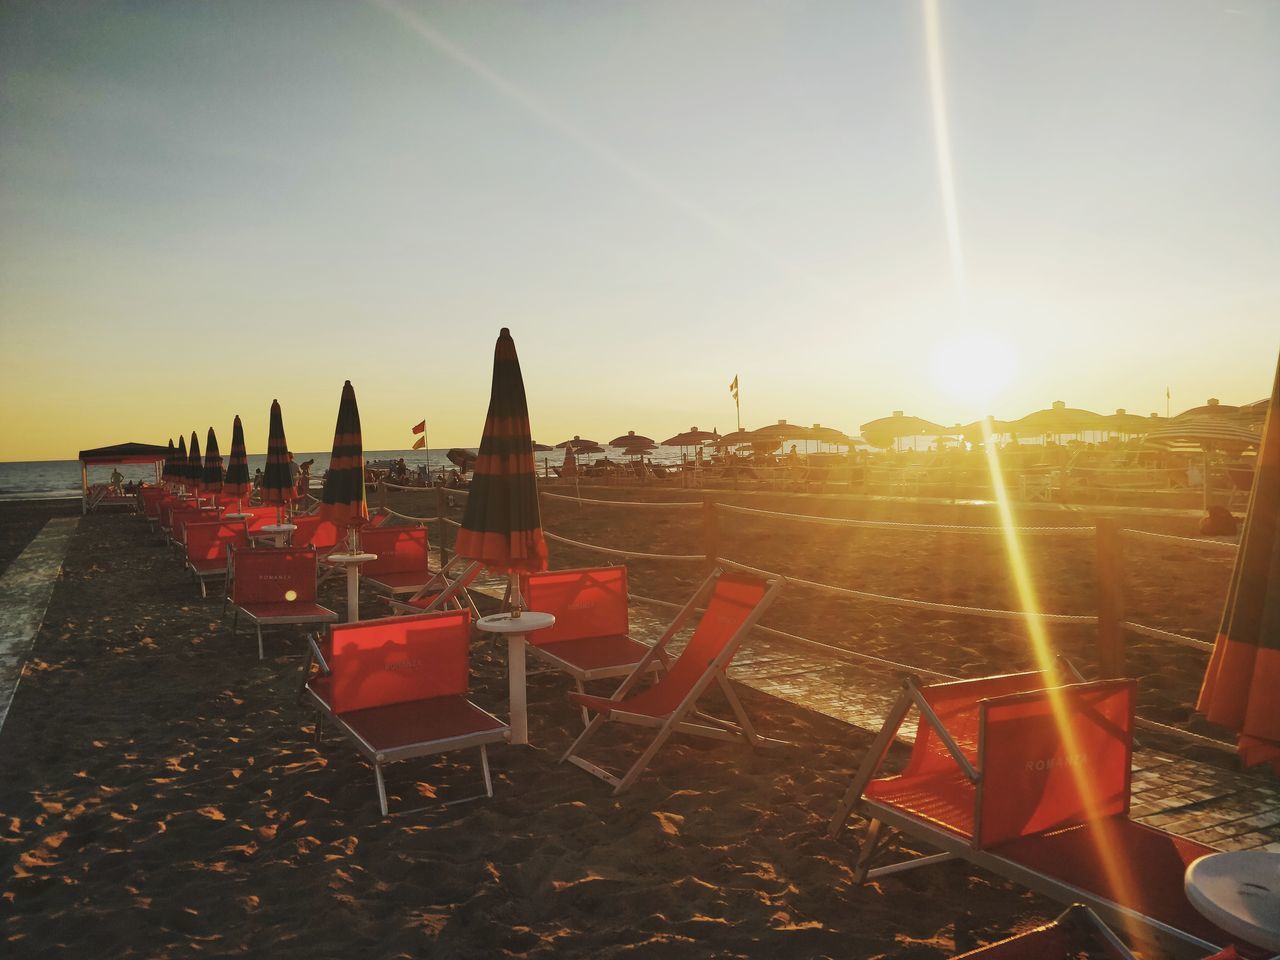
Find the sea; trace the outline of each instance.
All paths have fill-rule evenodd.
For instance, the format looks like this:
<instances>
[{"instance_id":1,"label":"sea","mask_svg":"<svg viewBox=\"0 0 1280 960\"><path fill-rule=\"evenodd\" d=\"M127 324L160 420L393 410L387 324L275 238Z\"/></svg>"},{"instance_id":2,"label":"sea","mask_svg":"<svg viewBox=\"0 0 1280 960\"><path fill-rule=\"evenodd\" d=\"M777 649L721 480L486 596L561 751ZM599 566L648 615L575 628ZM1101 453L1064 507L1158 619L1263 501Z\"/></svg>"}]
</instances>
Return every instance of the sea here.
<instances>
[{"instance_id":1,"label":"sea","mask_svg":"<svg viewBox=\"0 0 1280 960\"><path fill-rule=\"evenodd\" d=\"M79 460L51 460L53 461L0 462L0 501L76 498L81 497L81 476ZM393 461L403 458L410 473L425 465L431 473L454 468L446 458L447 450L443 449L365 451L366 462ZM89 484L107 482L113 470L118 469L126 482L155 481L152 465L146 465L94 466L89 467ZM293 452L298 464L314 459L310 471L313 489L318 487L320 478L328 467L331 452ZM546 472L548 465L560 465L565 457L562 450L534 453L539 474ZM680 448L659 447L645 456L656 463L671 463L680 461ZM258 468L265 468L266 454L248 455L248 467L251 477ZM608 449L607 456L615 462L625 460L621 451ZM583 454L579 462L593 462L606 454Z\"/></svg>"}]
</instances>

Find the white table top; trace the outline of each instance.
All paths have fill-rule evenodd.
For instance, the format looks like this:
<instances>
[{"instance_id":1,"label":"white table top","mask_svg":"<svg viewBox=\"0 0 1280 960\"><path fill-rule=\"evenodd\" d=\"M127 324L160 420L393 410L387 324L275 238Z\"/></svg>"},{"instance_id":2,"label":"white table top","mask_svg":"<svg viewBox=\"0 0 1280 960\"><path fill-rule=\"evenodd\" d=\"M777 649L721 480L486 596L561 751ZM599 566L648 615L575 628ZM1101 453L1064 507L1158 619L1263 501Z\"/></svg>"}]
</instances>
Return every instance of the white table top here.
<instances>
[{"instance_id":1,"label":"white table top","mask_svg":"<svg viewBox=\"0 0 1280 960\"><path fill-rule=\"evenodd\" d=\"M1188 900L1197 911L1225 931L1253 945L1280 952L1280 852L1252 850L1210 854L1195 860L1185 872L1185 889Z\"/></svg>"},{"instance_id":2,"label":"white table top","mask_svg":"<svg viewBox=\"0 0 1280 960\"><path fill-rule=\"evenodd\" d=\"M553 614L534 611L526 611L514 619L509 613L500 613L484 617L476 621L476 627L483 632L498 634L525 634L553 626L557 620Z\"/></svg>"},{"instance_id":3,"label":"white table top","mask_svg":"<svg viewBox=\"0 0 1280 960\"><path fill-rule=\"evenodd\" d=\"M289 523L284 524L275 524L265 525L259 528L259 532L272 534L290 532L297 530L297 526Z\"/></svg>"},{"instance_id":4,"label":"white table top","mask_svg":"<svg viewBox=\"0 0 1280 960\"><path fill-rule=\"evenodd\" d=\"M378 555L369 553L358 553L354 554L340 553L330 553L325 556L325 561L341 564L358 564L367 562L378 559Z\"/></svg>"},{"instance_id":5,"label":"white table top","mask_svg":"<svg viewBox=\"0 0 1280 960\"><path fill-rule=\"evenodd\" d=\"M224 520L241 520L253 517L253 514L249 513L230 513L222 515Z\"/></svg>"}]
</instances>

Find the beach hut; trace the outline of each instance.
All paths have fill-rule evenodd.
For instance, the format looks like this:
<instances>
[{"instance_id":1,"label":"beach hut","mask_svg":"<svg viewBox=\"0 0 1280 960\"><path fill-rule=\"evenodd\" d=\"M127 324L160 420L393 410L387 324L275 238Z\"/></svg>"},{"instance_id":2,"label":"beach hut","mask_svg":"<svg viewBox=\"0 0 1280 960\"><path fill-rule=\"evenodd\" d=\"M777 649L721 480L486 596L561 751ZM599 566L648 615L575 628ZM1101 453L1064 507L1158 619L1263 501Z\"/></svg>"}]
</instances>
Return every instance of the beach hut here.
<instances>
[{"instance_id":1,"label":"beach hut","mask_svg":"<svg viewBox=\"0 0 1280 960\"><path fill-rule=\"evenodd\" d=\"M167 448L159 445L135 442L129 442L79 451L78 457L82 476L82 514L88 513L103 505L130 501L113 492L109 486L102 486L91 491L88 478L89 467L115 466L130 464L153 464L157 484L162 480L162 470L167 468L174 450L171 439Z\"/></svg>"}]
</instances>

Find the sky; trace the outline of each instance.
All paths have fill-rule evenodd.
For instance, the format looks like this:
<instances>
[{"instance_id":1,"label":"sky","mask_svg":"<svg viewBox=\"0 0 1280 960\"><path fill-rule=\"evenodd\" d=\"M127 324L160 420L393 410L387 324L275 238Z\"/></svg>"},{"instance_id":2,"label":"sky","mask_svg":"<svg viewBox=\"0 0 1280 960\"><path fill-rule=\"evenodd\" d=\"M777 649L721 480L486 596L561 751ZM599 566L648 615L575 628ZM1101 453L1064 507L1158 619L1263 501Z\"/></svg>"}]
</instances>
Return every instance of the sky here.
<instances>
[{"instance_id":1,"label":"sky","mask_svg":"<svg viewBox=\"0 0 1280 960\"><path fill-rule=\"evenodd\" d=\"M427 419L430 446L475 446L485 419L495 337L509 326L521 358L535 440L553 445L576 434L603 441L632 429L659 440L693 426L725 432L738 424L729 382L739 377L742 426L820 422L846 431L898 409L949 425L991 414L1008 420L1064 399L1069 407L1164 414L1205 402L1250 403L1269 393L1280 341L1280 5L1269 1L833 0L422 2L409 1L5 2L0 21L0 460L71 459L79 449L129 440L160 442L214 426L226 447L234 414L243 416L250 453L264 451L269 403L278 397L293 450L329 449L343 380L355 384L368 450L408 447L413 423Z\"/></svg>"}]
</instances>

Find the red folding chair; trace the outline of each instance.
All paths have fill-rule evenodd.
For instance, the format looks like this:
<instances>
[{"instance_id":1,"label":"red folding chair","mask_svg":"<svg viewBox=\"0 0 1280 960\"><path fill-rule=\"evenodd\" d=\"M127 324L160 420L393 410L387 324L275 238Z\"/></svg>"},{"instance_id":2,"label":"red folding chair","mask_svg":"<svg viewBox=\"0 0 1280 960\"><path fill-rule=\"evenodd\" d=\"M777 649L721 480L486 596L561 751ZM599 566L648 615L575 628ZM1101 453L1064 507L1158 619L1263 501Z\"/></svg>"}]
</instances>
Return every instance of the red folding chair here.
<instances>
[{"instance_id":1,"label":"red folding chair","mask_svg":"<svg viewBox=\"0 0 1280 960\"><path fill-rule=\"evenodd\" d=\"M569 693L570 700L596 715L562 757L613 786L615 795L629 789L671 735L678 732L731 741L744 741L753 747L769 741L758 736L727 678L726 670L745 637L775 599L786 580L779 578L769 580L715 569L681 611L656 644L647 651L611 698ZM657 728L655 738L621 778L577 755L579 750L609 721ZM673 637L687 624L703 601L707 607L685 648L655 684L640 691L635 689L655 661L664 656ZM737 723L716 718L697 711L697 701L713 681L719 685L733 712Z\"/></svg>"},{"instance_id":2,"label":"red folding chair","mask_svg":"<svg viewBox=\"0 0 1280 960\"><path fill-rule=\"evenodd\" d=\"M228 549L227 590L224 612L228 603L234 608L233 631L237 628L239 615L244 614L256 627L259 660L263 658L262 626L267 625L335 622L338 618L337 613L316 603L317 554L313 549L278 548L238 549L233 546Z\"/></svg>"},{"instance_id":3,"label":"red folding chair","mask_svg":"<svg viewBox=\"0 0 1280 960\"><path fill-rule=\"evenodd\" d=\"M318 659L322 673L309 679L304 688L314 704L373 766L382 816L388 815L388 802L382 765L446 751L479 747L486 797L493 797L486 745L507 740L510 727L467 699L469 674L470 610L454 610L331 626L328 641L323 646L312 638L312 655ZM480 795L452 801L478 799Z\"/></svg>"},{"instance_id":4,"label":"red folding chair","mask_svg":"<svg viewBox=\"0 0 1280 960\"><path fill-rule=\"evenodd\" d=\"M396 613L428 612L436 610L468 608L475 617L479 618L479 612L468 588L483 568L482 564L455 555L443 568L431 574L427 580L415 593L404 600L388 598L392 609Z\"/></svg>"},{"instance_id":5,"label":"red folding chair","mask_svg":"<svg viewBox=\"0 0 1280 960\"><path fill-rule=\"evenodd\" d=\"M215 522L219 520L221 512L218 508L204 507L185 507L171 511L170 522L169 537L170 543L185 554L186 526L190 523L200 523Z\"/></svg>"},{"instance_id":6,"label":"red folding chair","mask_svg":"<svg viewBox=\"0 0 1280 960\"><path fill-rule=\"evenodd\" d=\"M951 859L964 859L1057 900L1084 903L1117 928L1151 943L1162 953L1199 957L1220 949L1233 939L1198 914L1186 899L1182 883L1187 864L1214 849L1137 823L1128 818L1135 684L1130 679L1061 684L1053 673L1035 672L925 685L909 679L838 808L830 829L834 836L854 808L871 820L855 869L859 882ZM871 869L885 824L928 842L943 852ZM916 739L906 768L897 776L875 777L899 728L913 707L919 711Z\"/></svg>"},{"instance_id":7,"label":"red folding chair","mask_svg":"<svg viewBox=\"0 0 1280 960\"><path fill-rule=\"evenodd\" d=\"M402 527L382 526L361 531L361 549L377 556L376 560L363 564L360 571L361 579L380 591L391 595L416 594L432 577L429 569L427 529L422 526Z\"/></svg>"},{"instance_id":8,"label":"red folding chair","mask_svg":"<svg viewBox=\"0 0 1280 960\"><path fill-rule=\"evenodd\" d=\"M229 547L245 548L249 546L248 532L244 521L230 522L214 521L210 522L188 522L185 526L186 565L199 584L202 597L207 597L207 584L209 580L224 579L227 574Z\"/></svg>"}]
</instances>

